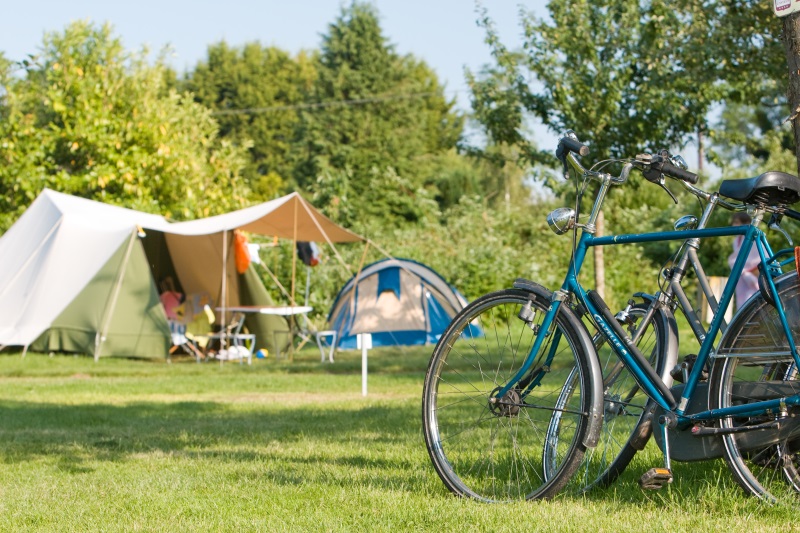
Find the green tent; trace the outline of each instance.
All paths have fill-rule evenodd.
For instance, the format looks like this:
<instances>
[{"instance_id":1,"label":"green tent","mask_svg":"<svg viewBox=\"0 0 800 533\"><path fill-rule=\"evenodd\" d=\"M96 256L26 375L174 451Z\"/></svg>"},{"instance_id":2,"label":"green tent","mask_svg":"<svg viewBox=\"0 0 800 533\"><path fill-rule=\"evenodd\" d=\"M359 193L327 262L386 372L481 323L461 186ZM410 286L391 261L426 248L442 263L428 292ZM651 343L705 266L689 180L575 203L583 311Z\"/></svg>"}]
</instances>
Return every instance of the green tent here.
<instances>
[{"instance_id":1,"label":"green tent","mask_svg":"<svg viewBox=\"0 0 800 533\"><path fill-rule=\"evenodd\" d=\"M39 338L31 344L30 349L43 352L73 352L90 354L96 358L109 355L149 358L166 358L171 345L169 324L156 287L154 272L155 262L149 262L145 249L152 248L151 241L164 243L163 236L155 232L147 247L137 240L125 243L119 248ZM267 349L271 354L284 350L288 342L288 326L284 317L269 315L249 315L246 322L247 329L256 335L256 349ZM239 276L239 298L241 305L273 305L273 301L251 263L244 275ZM175 272L172 268L163 264L161 268ZM141 242L150 240L148 235Z\"/></svg>"},{"instance_id":2,"label":"green tent","mask_svg":"<svg viewBox=\"0 0 800 533\"><path fill-rule=\"evenodd\" d=\"M0 347L19 346L45 352L56 351L84 353L99 356L166 357L171 346L170 328L158 294L158 282L167 276L173 278L188 303L207 302L210 307L222 310L239 306L274 306L252 264L238 273L234 243L237 230L305 241L326 242L355 242L363 239L325 218L296 193L242 210L195 221L172 223L158 216L45 190L0 240ZM256 336L256 348L265 348L275 354L289 343L289 328L283 316L254 314L247 319L247 329ZM219 323L208 329L216 329L224 325ZM191 311L198 315L197 305Z\"/></svg>"},{"instance_id":3,"label":"green tent","mask_svg":"<svg viewBox=\"0 0 800 533\"><path fill-rule=\"evenodd\" d=\"M139 242L131 239L121 245L78 294L56 318L49 327L30 347L35 351L75 352L88 354L98 357L102 355L120 355L142 357L165 357L170 347L170 329L143 248Z\"/></svg>"}]
</instances>

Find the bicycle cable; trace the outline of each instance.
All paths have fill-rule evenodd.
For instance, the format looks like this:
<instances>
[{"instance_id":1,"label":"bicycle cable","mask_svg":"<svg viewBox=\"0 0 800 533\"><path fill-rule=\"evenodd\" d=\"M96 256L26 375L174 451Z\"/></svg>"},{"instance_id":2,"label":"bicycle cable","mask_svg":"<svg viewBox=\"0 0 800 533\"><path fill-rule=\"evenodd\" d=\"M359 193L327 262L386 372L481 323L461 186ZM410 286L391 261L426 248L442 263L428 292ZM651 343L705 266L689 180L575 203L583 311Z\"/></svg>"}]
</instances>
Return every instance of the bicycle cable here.
<instances>
[{"instance_id":1,"label":"bicycle cable","mask_svg":"<svg viewBox=\"0 0 800 533\"><path fill-rule=\"evenodd\" d=\"M570 265L574 277L578 282L577 272L575 262L575 256L577 248L577 235L579 227L578 223L580 219L580 209L583 197L591 182L591 173L597 173L601 172L609 166L616 163L626 163L634 160L628 157L624 159L607 159L599 161L592 165L583 175L583 184L579 186L579 178L574 168L569 171L575 174L575 194L576 192L575 219L576 223L572 229L572 245ZM588 309L586 302L579 291L575 296L583 306Z\"/></svg>"}]
</instances>

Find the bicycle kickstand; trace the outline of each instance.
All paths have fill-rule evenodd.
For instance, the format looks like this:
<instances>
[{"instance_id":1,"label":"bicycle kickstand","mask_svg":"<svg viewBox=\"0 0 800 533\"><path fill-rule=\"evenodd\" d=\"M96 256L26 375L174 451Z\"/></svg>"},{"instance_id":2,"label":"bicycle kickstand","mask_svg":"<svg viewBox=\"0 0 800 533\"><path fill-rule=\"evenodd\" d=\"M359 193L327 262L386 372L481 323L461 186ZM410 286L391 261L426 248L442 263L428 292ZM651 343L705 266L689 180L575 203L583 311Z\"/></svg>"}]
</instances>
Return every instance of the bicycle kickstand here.
<instances>
[{"instance_id":1,"label":"bicycle kickstand","mask_svg":"<svg viewBox=\"0 0 800 533\"><path fill-rule=\"evenodd\" d=\"M668 433L669 426L673 422L666 416L663 415L659 417L658 423L664 445L664 456L665 466L652 468L639 478L639 484L642 489L655 490L661 489L665 485L673 482L673 475L671 470L670 453Z\"/></svg>"}]
</instances>

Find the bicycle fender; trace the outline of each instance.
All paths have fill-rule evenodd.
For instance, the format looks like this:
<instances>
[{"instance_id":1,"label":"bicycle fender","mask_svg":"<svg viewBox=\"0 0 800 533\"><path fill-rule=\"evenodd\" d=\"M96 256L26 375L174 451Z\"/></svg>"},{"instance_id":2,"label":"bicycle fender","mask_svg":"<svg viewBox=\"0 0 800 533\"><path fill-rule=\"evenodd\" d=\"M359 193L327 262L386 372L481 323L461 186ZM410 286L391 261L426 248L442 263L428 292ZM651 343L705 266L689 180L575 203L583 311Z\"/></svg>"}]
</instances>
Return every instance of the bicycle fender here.
<instances>
[{"instance_id":1,"label":"bicycle fender","mask_svg":"<svg viewBox=\"0 0 800 533\"><path fill-rule=\"evenodd\" d=\"M676 366L679 353L679 335L677 323L675 316L671 308L667 305L660 305L660 312L664 314L667 322L667 340L664 370L661 376L662 381L670 388L673 382L671 371ZM640 292L636 292L633 296L642 299L644 302L651 303L656 300L656 296L651 294Z\"/></svg>"},{"instance_id":2,"label":"bicycle fender","mask_svg":"<svg viewBox=\"0 0 800 533\"><path fill-rule=\"evenodd\" d=\"M757 318L762 308L768 305L774 307L774 302L771 302L772 298L768 300L757 290L736 312L730 322L728 329L722 336L717 348L717 358L714 363L719 359L731 355L726 352L731 344L742 329L751 323L760 322ZM780 293L791 289L792 284L800 283L798 280L799 277L796 271L789 271L779 276L773 280L777 291ZM790 326L794 332L795 324L790 322ZM782 331L779 335L783 336Z\"/></svg>"},{"instance_id":3,"label":"bicycle fender","mask_svg":"<svg viewBox=\"0 0 800 533\"><path fill-rule=\"evenodd\" d=\"M568 305L562 305L559 311L580 336L581 347L587 355L587 362L589 369L592 386L592 396L589 411L587 432L581 444L588 448L594 448L598 444L602 427L604 411L603 384L602 370L593 343L586 327L583 322ZM539 284L519 277L513 284L513 288L529 292L552 301L553 292Z\"/></svg>"}]
</instances>

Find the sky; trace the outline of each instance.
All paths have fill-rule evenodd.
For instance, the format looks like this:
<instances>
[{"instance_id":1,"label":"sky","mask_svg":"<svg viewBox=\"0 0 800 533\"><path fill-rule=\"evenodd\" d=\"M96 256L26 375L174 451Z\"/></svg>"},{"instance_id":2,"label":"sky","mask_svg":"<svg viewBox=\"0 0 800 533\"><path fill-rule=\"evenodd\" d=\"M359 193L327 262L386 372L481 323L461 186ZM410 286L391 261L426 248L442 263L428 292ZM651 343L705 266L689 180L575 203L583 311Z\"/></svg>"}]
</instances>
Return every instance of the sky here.
<instances>
[{"instance_id":1,"label":"sky","mask_svg":"<svg viewBox=\"0 0 800 533\"><path fill-rule=\"evenodd\" d=\"M180 73L190 70L206 56L208 46L223 40L234 47L255 41L294 53L304 49L319 49L323 35L350 0L190 0L139 0L123 2L112 0L27 0L14 2L0 18L0 48L9 59L20 60L39 51L45 32L61 31L73 20L88 20L99 24L109 22L128 50L134 51L146 46L155 53L167 46L171 49L170 63ZM476 23L478 17L475 0L370 0L378 9L384 34L400 54L410 53L426 62L445 84L447 96L455 98L459 108L465 111L469 109L469 95L464 76L464 67L476 71L492 61L483 31ZM512 49L521 43L520 9L524 10L539 18L547 18L546 0L482 0L503 42ZM555 150L559 134L533 124L531 134L540 148ZM688 147L687 160L697 155Z\"/></svg>"},{"instance_id":2,"label":"sky","mask_svg":"<svg viewBox=\"0 0 800 533\"><path fill-rule=\"evenodd\" d=\"M292 53L305 49L319 48L322 35L339 14L342 6L350 3L337 0L229 0L225 2L204 0L141 0L122 2L111 0L26 0L6 9L0 20L0 48L11 60L20 60L39 51L45 32L60 31L72 21L88 19L96 23L110 22L128 50L138 50L144 45L155 52L170 45L172 66L180 72L190 70L205 57L208 45L224 40L234 46L253 41L276 46ZM476 25L477 14L474 0L372 0L379 12L384 33L400 54L411 53L426 62L446 84L448 95L457 97L459 107L466 108L469 101L463 73L465 65L474 71L491 61L488 46L483 43L484 32ZM519 9L523 8L540 16L546 16L545 0L483 0L504 41L514 45L520 43Z\"/></svg>"}]
</instances>

